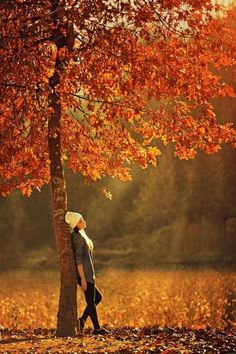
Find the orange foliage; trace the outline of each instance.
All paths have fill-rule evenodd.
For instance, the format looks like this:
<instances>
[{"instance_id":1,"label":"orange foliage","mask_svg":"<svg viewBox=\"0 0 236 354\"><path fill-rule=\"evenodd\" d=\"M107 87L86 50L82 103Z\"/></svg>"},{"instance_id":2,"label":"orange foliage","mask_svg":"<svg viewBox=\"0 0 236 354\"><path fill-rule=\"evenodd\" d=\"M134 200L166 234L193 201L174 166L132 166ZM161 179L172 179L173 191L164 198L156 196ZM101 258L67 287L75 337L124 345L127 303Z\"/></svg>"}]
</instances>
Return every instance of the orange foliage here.
<instances>
[{"instance_id":1,"label":"orange foliage","mask_svg":"<svg viewBox=\"0 0 236 354\"><path fill-rule=\"evenodd\" d=\"M186 327L190 329L197 329L210 327L222 329L228 326L236 329L234 302L233 295L236 289L236 278L234 272L200 271L132 271L110 270L98 277L97 285L103 295L102 306L98 306L98 313L102 324L108 324L112 329L125 326L140 327L157 325L161 327ZM46 274L34 272L34 276L24 276L20 273L9 276L2 274L0 278L2 286L1 291L0 320L1 326L14 329L30 329L39 327L50 328L55 328L56 323L57 305L59 290L59 277L53 273ZM81 314L86 305L83 293L79 289L78 294L78 314ZM92 324L89 319L86 326L92 328Z\"/></svg>"},{"instance_id":2,"label":"orange foliage","mask_svg":"<svg viewBox=\"0 0 236 354\"><path fill-rule=\"evenodd\" d=\"M116 1L94 0L92 7L87 0L29 1L15 1L5 0L0 5L0 55L1 59L0 74L0 161L0 193L6 195L15 188L19 188L23 194L30 195L32 189L41 187L50 180L48 148L48 122L51 112L49 97L51 92L50 80L55 79L55 61L59 59L61 64L56 92L62 106L61 131L62 157L71 169L93 180L109 175L126 180L130 178L130 164L134 162L145 168L151 163L155 165L160 151L151 145L157 137L165 143L174 143L176 148L175 155L182 159L193 158L198 149L211 153L218 151L223 143L228 142L235 148L235 130L231 124L218 125L211 103L212 97L226 96L235 97L231 86L222 82L218 72L222 67L229 68L235 64L235 30L234 26L235 12L228 13L213 1L143 0L137 2L129 1ZM55 36L60 36L61 46L58 50ZM150 104L151 98L157 102L155 110ZM220 10L220 19L213 15ZM52 11L53 2L59 5ZM200 113L193 115L195 109Z\"/></svg>"}]
</instances>

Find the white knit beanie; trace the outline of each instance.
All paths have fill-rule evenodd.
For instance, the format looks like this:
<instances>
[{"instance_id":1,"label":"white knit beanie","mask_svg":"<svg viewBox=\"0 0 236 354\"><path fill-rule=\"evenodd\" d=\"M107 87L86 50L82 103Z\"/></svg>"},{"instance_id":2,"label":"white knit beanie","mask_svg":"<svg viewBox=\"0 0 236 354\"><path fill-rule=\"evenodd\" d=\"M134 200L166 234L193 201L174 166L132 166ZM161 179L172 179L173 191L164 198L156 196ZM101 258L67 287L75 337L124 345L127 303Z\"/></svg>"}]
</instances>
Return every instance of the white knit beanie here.
<instances>
[{"instance_id":1,"label":"white knit beanie","mask_svg":"<svg viewBox=\"0 0 236 354\"><path fill-rule=\"evenodd\" d=\"M82 215L78 213L68 211L65 216L65 220L69 225L73 230L74 228L78 223L82 217Z\"/></svg>"}]
</instances>

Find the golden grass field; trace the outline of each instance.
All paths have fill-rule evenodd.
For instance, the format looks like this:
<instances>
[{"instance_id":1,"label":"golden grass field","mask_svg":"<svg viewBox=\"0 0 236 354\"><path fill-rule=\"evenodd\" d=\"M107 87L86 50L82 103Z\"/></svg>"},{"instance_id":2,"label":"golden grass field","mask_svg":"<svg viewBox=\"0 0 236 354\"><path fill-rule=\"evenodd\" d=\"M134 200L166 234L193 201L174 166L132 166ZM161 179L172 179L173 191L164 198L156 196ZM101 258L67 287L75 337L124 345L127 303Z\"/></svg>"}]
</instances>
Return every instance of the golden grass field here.
<instances>
[{"instance_id":1,"label":"golden grass field","mask_svg":"<svg viewBox=\"0 0 236 354\"><path fill-rule=\"evenodd\" d=\"M236 279L236 272L209 270L194 271L186 270L139 270L133 271L112 270L98 273L96 283L103 296L103 300L97 307L101 325L107 325L114 328L125 326L139 327L155 325L173 327L184 327L195 329L211 327L224 328L227 324L236 329L235 309ZM41 272L29 273L25 271L0 274L0 326L4 328L17 329L28 329L37 327L52 328L56 327L56 320L59 290L59 274L51 272ZM83 293L78 285L78 313L80 315L85 305ZM93 327L89 319L86 328Z\"/></svg>"}]
</instances>

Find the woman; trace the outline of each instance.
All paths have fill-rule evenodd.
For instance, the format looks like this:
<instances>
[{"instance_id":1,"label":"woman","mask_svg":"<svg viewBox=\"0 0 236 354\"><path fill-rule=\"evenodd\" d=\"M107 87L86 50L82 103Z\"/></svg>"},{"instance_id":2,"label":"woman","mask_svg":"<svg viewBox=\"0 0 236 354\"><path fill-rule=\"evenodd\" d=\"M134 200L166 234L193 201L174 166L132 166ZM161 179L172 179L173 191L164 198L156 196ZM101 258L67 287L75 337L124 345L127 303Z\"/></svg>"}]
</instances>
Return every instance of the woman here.
<instances>
[{"instance_id":1,"label":"woman","mask_svg":"<svg viewBox=\"0 0 236 354\"><path fill-rule=\"evenodd\" d=\"M98 289L95 285L95 274L93 262L93 243L91 239L85 234L86 223L81 214L73 212L68 211L66 214L65 219L69 225L72 231L71 236L75 259L77 267L78 273L78 282L84 292L87 305L81 317L77 319L77 327L79 332L82 332L87 318L89 315L93 324L94 328L93 334L106 334L109 332L104 328L100 327L100 326L97 314L96 306L101 302L102 296Z\"/></svg>"}]
</instances>

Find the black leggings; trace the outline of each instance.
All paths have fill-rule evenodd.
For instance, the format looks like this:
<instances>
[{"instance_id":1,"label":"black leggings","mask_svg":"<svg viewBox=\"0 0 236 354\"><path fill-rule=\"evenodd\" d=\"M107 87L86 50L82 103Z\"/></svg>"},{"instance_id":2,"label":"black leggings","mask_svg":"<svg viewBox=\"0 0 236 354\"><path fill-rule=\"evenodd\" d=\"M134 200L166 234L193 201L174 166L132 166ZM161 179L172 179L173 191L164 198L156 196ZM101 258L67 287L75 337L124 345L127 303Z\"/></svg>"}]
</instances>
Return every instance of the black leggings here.
<instances>
[{"instance_id":1,"label":"black leggings","mask_svg":"<svg viewBox=\"0 0 236 354\"><path fill-rule=\"evenodd\" d=\"M102 296L100 292L94 283L87 282L87 288L84 292L85 297L87 305L83 313L82 317L85 322L87 318L89 315L94 326L94 330L95 329L101 328L100 327L97 314L96 305L97 305L101 302L102 298ZM81 282L80 278L78 278L78 282L81 287Z\"/></svg>"}]
</instances>

